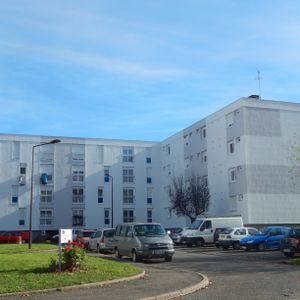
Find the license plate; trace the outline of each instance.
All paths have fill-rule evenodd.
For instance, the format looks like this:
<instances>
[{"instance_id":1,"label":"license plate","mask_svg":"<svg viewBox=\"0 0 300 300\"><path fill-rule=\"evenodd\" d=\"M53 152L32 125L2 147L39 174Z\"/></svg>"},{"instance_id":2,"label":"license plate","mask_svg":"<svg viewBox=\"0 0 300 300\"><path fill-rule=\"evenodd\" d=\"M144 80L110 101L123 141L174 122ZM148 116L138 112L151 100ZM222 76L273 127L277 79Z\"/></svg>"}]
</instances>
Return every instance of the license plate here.
<instances>
[{"instance_id":1,"label":"license plate","mask_svg":"<svg viewBox=\"0 0 300 300\"><path fill-rule=\"evenodd\" d=\"M153 249L152 254L156 254L159 255L164 254L165 251L163 250L154 250Z\"/></svg>"},{"instance_id":2,"label":"license plate","mask_svg":"<svg viewBox=\"0 0 300 300\"><path fill-rule=\"evenodd\" d=\"M287 252L288 253L292 251L289 249L284 249L283 252Z\"/></svg>"}]
</instances>

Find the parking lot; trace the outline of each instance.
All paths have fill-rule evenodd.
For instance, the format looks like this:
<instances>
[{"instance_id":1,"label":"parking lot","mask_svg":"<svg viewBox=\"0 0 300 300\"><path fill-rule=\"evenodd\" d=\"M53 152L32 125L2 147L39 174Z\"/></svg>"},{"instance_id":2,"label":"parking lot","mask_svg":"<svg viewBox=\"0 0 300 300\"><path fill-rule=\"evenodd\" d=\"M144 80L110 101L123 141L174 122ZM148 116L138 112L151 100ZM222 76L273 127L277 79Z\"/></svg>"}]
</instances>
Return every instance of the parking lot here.
<instances>
[{"instance_id":1,"label":"parking lot","mask_svg":"<svg viewBox=\"0 0 300 300\"><path fill-rule=\"evenodd\" d=\"M213 246L199 248L195 247L190 248L184 247L177 247L174 261L169 265L164 263L165 268L187 269L196 272L200 272L208 276L212 283L210 287L197 293L182 297L182 299L281 299L300 299L300 266L291 265L281 252L277 251L272 251L258 252L254 251L246 252L242 250L223 250L217 249Z\"/></svg>"}]
</instances>

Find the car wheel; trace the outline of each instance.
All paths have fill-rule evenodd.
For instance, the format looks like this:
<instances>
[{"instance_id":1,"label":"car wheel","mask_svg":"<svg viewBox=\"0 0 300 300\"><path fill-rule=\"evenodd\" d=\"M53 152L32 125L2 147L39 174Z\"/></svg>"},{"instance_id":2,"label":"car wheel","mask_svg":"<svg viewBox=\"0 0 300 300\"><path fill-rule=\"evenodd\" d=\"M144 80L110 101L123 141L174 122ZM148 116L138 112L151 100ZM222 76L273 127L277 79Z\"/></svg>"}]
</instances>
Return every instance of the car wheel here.
<instances>
[{"instance_id":1,"label":"car wheel","mask_svg":"<svg viewBox=\"0 0 300 300\"><path fill-rule=\"evenodd\" d=\"M235 242L233 245L233 249L235 250L239 250L240 248L240 243L239 242Z\"/></svg>"},{"instance_id":2,"label":"car wheel","mask_svg":"<svg viewBox=\"0 0 300 300\"><path fill-rule=\"evenodd\" d=\"M203 239L200 239L196 240L196 244L195 242L196 246L201 247L204 245L204 240Z\"/></svg>"},{"instance_id":3,"label":"car wheel","mask_svg":"<svg viewBox=\"0 0 300 300\"><path fill-rule=\"evenodd\" d=\"M132 260L133 262L137 262L140 260L138 258L135 250L132 250Z\"/></svg>"},{"instance_id":4,"label":"car wheel","mask_svg":"<svg viewBox=\"0 0 300 300\"><path fill-rule=\"evenodd\" d=\"M187 247L192 247L194 245L191 243L187 243L187 245L186 243Z\"/></svg>"},{"instance_id":5,"label":"car wheel","mask_svg":"<svg viewBox=\"0 0 300 300\"><path fill-rule=\"evenodd\" d=\"M172 260L172 256L168 255L165 257L165 261L167 262L171 262Z\"/></svg>"},{"instance_id":6,"label":"car wheel","mask_svg":"<svg viewBox=\"0 0 300 300\"><path fill-rule=\"evenodd\" d=\"M220 245L219 244L215 244L215 247L219 249L220 247Z\"/></svg>"},{"instance_id":7,"label":"car wheel","mask_svg":"<svg viewBox=\"0 0 300 300\"><path fill-rule=\"evenodd\" d=\"M223 246L221 247L225 250L228 250L229 246Z\"/></svg>"},{"instance_id":8,"label":"car wheel","mask_svg":"<svg viewBox=\"0 0 300 300\"><path fill-rule=\"evenodd\" d=\"M265 251L266 249L266 244L265 243L261 243L257 245L257 250L261 252Z\"/></svg>"},{"instance_id":9,"label":"car wheel","mask_svg":"<svg viewBox=\"0 0 300 300\"><path fill-rule=\"evenodd\" d=\"M294 257L295 252L294 254L294 252L290 252L288 253L286 252L284 253L285 257L290 258Z\"/></svg>"},{"instance_id":10,"label":"car wheel","mask_svg":"<svg viewBox=\"0 0 300 300\"><path fill-rule=\"evenodd\" d=\"M118 248L116 248L115 251L115 257L118 258L122 258L122 255L120 253Z\"/></svg>"},{"instance_id":11,"label":"car wheel","mask_svg":"<svg viewBox=\"0 0 300 300\"><path fill-rule=\"evenodd\" d=\"M87 250L91 252L92 251L89 243L87 245Z\"/></svg>"},{"instance_id":12,"label":"car wheel","mask_svg":"<svg viewBox=\"0 0 300 300\"><path fill-rule=\"evenodd\" d=\"M247 247L243 250L247 251L250 251L250 248Z\"/></svg>"}]
</instances>

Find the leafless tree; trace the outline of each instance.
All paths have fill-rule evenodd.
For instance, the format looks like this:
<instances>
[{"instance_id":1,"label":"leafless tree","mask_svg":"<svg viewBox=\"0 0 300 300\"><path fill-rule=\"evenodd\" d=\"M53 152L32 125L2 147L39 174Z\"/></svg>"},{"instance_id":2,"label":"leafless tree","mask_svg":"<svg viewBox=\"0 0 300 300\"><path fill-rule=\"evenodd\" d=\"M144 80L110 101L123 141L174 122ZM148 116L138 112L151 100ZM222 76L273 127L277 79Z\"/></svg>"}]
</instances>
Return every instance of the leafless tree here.
<instances>
[{"instance_id":1,"label":"leafless tree","mask_svg":"<svg viewBox=\"0 0 300 300\"><path fill-rule=\"evenodd\" d=\"M202 181L198 181L195 176L192 176L185 181L183 176L174 176L172 179L172 184L170 188L169 195L171 204L169 208L170 213L174 212L178 216L185 216L189 218L192 222L197 216L202 214L207 211L209 205L209 201L210 197L208 187L206 183Z\"/></svg>"}]
</instances>

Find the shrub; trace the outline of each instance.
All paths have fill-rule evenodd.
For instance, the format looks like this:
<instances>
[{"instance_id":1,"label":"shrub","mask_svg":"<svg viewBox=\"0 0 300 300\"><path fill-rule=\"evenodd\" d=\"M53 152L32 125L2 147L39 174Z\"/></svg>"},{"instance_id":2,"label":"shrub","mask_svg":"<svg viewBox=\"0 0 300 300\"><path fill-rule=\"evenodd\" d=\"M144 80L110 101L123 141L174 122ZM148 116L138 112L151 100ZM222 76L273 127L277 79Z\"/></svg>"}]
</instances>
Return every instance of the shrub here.
<instances>
[{"instance_id":1,"label":"shrub","mask_svg":"<svg viewBox=\"0 0 300 300\"><path fill-rule=\"evenodd\" d=\"M62 252L62 269L63 271L67 270L71 272L79 270L83 268L85 260L85 251L82 246L79 245L75 242L70 242L64 246Z\"/></svg>"},{"instance_id":2,"label":"shrub","mask_svg":"<svg viewBox=\"0 0 300 300\"><path fill-rule=\"evenodd\" d=\"M54 260L56 259L51 258L49 265L49 270L50 272L61 271L68 271L72 272L81 270L84 268L85 258L85 251L82 246L79 245L75 242L69 242L69 243L65 245L62 249L61 262L61 270L59 270L59 260Z\"/></svg>"}]
</instances>

